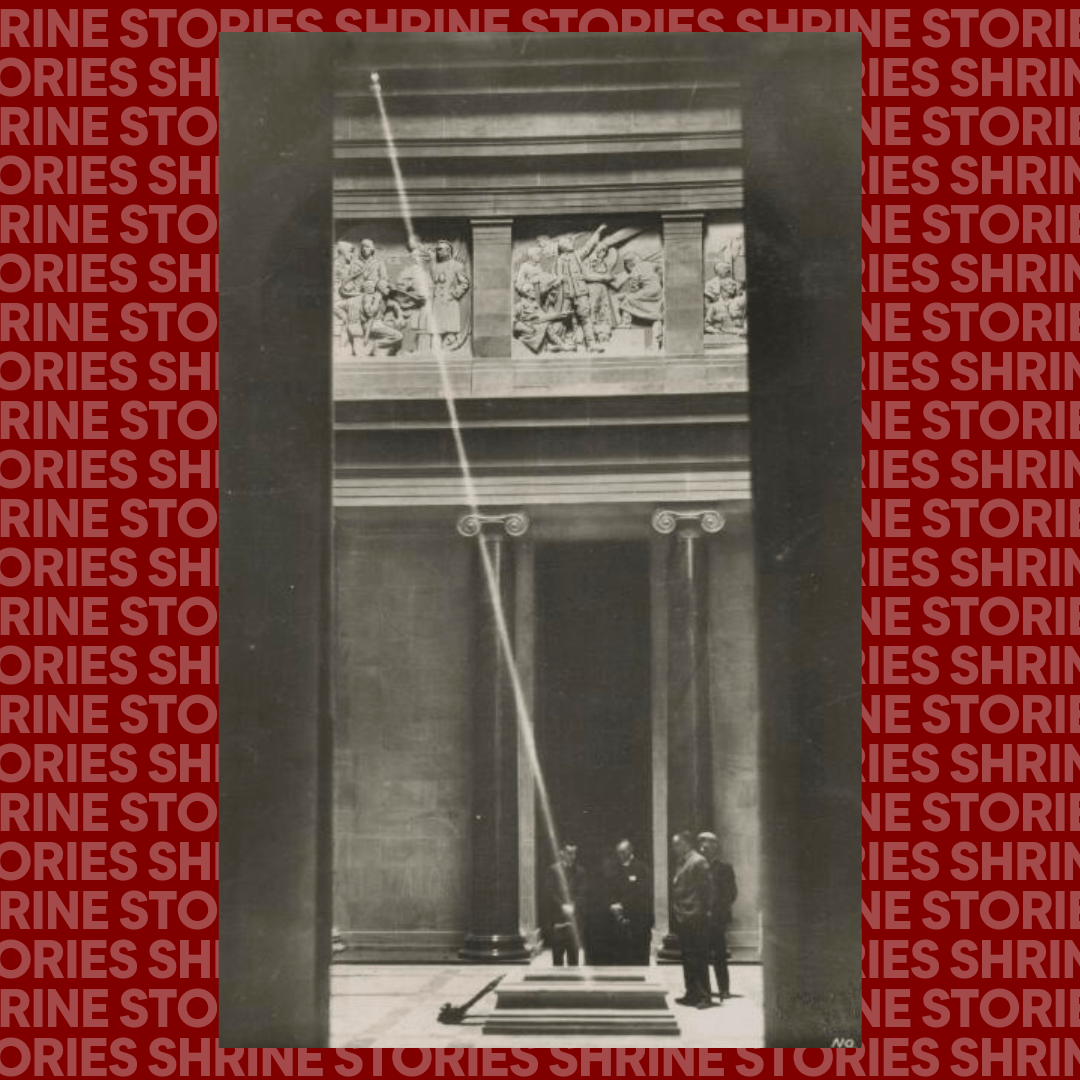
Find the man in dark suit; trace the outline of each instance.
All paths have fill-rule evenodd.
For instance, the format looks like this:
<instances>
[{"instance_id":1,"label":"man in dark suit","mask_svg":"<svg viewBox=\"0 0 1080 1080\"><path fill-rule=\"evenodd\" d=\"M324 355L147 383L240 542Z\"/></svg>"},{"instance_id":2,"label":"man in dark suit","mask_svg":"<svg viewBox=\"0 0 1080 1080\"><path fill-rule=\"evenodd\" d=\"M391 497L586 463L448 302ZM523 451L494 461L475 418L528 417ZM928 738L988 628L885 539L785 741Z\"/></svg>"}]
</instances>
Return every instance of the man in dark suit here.
<instances>
[{"instance_id":1,"label":"man in dark suit","mask_svg":"<svg viewBox=\"0 0 1080 1080\"><path fill-rule=\"evenodd\" d=\"M712 907L712 883L707 860L695 850L693 833L681 832L672 839L675 869L670 892L672 927L678 937L684 975L685 993L676 1003L704 1009L712 1006L708 970L709 940L709 913Z\"/></svg>"},{"instance_id":2,"label":"man in dark suit","mask_svg":"<svg viewBox=\"0 0 1080 1080\"><path fill-rule=\"evenodd\" d=\"M718 993L721 1001L731 996L727 956L727 944L726 935L731 919L731 908L737 897L737 884L733 867L721 859L718 837L709 831L698 835L698 848L708 861L712 884L712 909L710 913L710 946Z\"/></svg>"},{"instance_id":3,"label":"man in dark suit","mask_svg":"<svg viewBox=\"0 0 1080 1080\"><path fill-rule=\"evenodd\" d=\"M558 861L548 868L545 893L545 938L551 948L554 966L563 966L564 960L571 966L578 966L586 896L586 881L584 871L577 862L577 844L565 841L560 848Z\"/></svg>"},{"instance_id":4,"label":"man in dark suit","mask_svg":"<svg viewBox=\"0 0 1080 1080\"><path fill-rule=\"evenodd\" d=\"M653 918L652 877L648 865L636 856L632 843L624 838L616 846L615 855L606 868L607 914L611 928L611 963L621 965L648 966L650 959L650 941Z\"/></svg>"}]
</instances>

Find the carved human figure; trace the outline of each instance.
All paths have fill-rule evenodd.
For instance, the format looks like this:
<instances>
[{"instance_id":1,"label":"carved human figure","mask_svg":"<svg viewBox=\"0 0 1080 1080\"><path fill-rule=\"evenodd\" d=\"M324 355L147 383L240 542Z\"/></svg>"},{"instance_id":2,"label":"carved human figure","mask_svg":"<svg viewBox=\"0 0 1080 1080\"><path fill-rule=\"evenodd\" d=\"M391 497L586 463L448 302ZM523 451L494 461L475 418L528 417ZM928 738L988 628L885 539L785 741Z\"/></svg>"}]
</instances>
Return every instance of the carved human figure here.
<instances>
[{"instance_id":1,"label":"carved human figure","mask_svg":"<svg viewBox=\"0 0 1080 1080\"><path fill-rule=\"evenodd\" d=\"M534 353L539 353L547 343L557 341L562 326L559 314L555 307L558 298L553 295L558 278L544 269L541 263L543 251L539 245L532 245L527 249L525 259L519 266L514 280L515 294L513 334Z\"/></svg>"},{"instance_id":2,"label":"carved human figure","mask_svg":"<svg viewBox=\"0 0 1080 1080\"><path fill-rule=\"evenodd\" d=\"M543 252L540 246L532 245L526 251L525 259L519 265L515 278L515 290L518 296L542 303L558 279L545 270L541 263Z\"/></svg>"},{"instance_id":3,"label":"carved human figure","mask_svg":"<svg viewBox=\"0 0 1080 1080\"><path fill-rule=\"evenodd\" d=\"M602 341L609 340L613 329L617 323L611 286L614 280L619 259L619 252L609 238L598 238L594 248L584 261L585 276L588 284L590 314L598 339Z\"/></svg>"},{"instance_id":4,"label":"carved human figure","mask_svg":"<svg viewBox=\"0 0 1080 1080\"><path fill-rule=\"evenodd\" d=\"M746 314L747 303L745 286L736 281L736 287L727 302L728 322L731 332L741 335L746 335L747 331Z\"/></svg>"},{"instance_id":5,"label":"carved human figure","mask_svg":"<svg viewBox=\"0 0 1080 1080\"><path fill-rule=\"evenodd\" d=\"M389 290L389 285L385 263L377 253L375 245L370 239L362 239L352 258L345 264L342 279L338 287L338 299L343 302L345 331L353 355L357 355L357 341L367 342L370 336L364 332L365 315L365 308L369 313L377 304L381 314L384 299ZM367 300L361 299L366 294Z\"/></svg>"},{"instance_id":6,"label":"carved human figure","mask_svg":"<svg viewBox=\"0 0 1080 1080\"><path fill-rule=\"evenodd\" d=\"M411 235L406 243L411 257L395 283L394 296L402 311L404 322L404 351L408 353L425 352L430 350L430 308L433 291L431 267L434 257L433 249L422 244L416 235Z\"/></svg>"},{"instance_id":7,"label":"carved human figure","mask_svg":"<svg viewBox=\"0 0 1080 1080\"><path fill-rule=\"evenodd\" d=\"M351 273L358 259L358 253L356 245L348 241L340 240L334 244L334 281L336 290Z\"/></svg>"},{"instance_id":8,"label":"carved human figure","mask_svg":"<svg viewBox=\"0 0 1080 1080\"><path fill-rule=\"evenodd\" d=\"M746 273L744 239L741 233L737 233L724 241L718 253L717 272L719 276L732 278L741 285L746 282Z\"/></svg>"},{"instance_id":9,"label":"carved human figure","mask_svg":"<svg viewBox=\"0 0 1080 1080\"><path fill-rule=\"evenodd\" d=\"M347 327L348 338L353 355L371 355L378 351L389 353L396 352L403 338L400 326L404 321L400 306L394 301L388 301L380 291L376 281L369 278L362 283L360 293L350 300L350 317Z\"/></svg>"},{"instance_id":10,"label":"carved human figure","mask_svg":"<svg viewBox=\"0 0 1080 1080\"><path fill-rule=\"evenodd\" d=\"M353 298L360 294L365 283L371 281L380 295L385 296L389 290L389 284L385 262L377 253L374 242L369 239L362 239L358 251L339 288L340 295L346 298Z\"/></svg>"},{"instance_id":11,"label":"carved human figure","mask_svg":"<svg viewBox=\"0 0 1080 1080\"><path fill-rule=\"evenodd\" d=\"M435 259L431 269L431 331L439 333L444 347L459 348L467 333L466 324L462 317L461 301L470 289L470 282L464 264L455 257L452 245L446 240L439 240L435 246Z\"/></svg>"},{"instance_id":12,"label":"carved human figure","mask_svg":"<svg viewBox=\"0 0 1080 1080\"><path fill-rule=\"evenodd\" d=\"M345 281L352 273L358 259L357 246L348 241L340 240L334 244L333 277L333 300L332 307L335 344L346 345L347 341L348 304L345 297L341 292L341 288Z\"/></svg>"},{"instance_id":13,"label":"carved human figure","mask_svg":"<svg viewBox=\"0 0 1080 1080\"><path fill-rule=\"evenodd\" d=\"M624 258L624 271L613 280L613 287L617 290L616 299L620 325L629 326L635 321L647 324L651 329L655 345L659 345L662 338L664 310L664 293L659 268L651 259L643 258L633 252L628 252Z\"/></svg>"},{"instance_id":14,"label":"carved human figure","mask_svg":"<svg viewBox=\"0 0 1080 1080\"><path fill-rule=\"evenodd\" d=\"M571 351L576 348L579 335L587 351L603 351L596 336L590 305L589 283L583 262L593 251L604 227L600 226L580 250L575 249L573 237L569 235L561 236L557 242L556 274L560 291L559 313L566 326L566 334L559 348L563 351Z\"/></svg>"},{"instance_id":15,"label":"carved human figure","mask_svg":"<svg viewBox=\"0 0 1080 1080\"><path fill-rule=\"evenodd\" d=\"M722 258L714 264L715 275L706 282L704 289L705 301L705 329L707 333L746 334L746 300L744 286L726 272L730 269L730 263Z\"/></svg>"}]
</instances>

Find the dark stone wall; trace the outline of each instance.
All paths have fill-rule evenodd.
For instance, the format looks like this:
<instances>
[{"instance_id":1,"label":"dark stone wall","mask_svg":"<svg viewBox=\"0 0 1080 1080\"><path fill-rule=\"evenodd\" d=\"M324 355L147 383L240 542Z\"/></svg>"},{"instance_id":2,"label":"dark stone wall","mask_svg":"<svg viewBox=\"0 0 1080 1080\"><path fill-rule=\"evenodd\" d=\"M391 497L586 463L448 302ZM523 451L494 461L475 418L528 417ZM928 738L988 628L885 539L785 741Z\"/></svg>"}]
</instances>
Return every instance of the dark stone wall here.
<instances>
[{"instance_id":1,"label":"dark stone wall","mask_svg":"<svg viewBox=\"0 0 1080 1080\"><path fill-rule=\"evenodd\" d=\"M362 511L338 509L335 528L334 793L334 924L337 931L465 931L468 879L470 780L470 625L473 618L471 544L450 528L447 535L411 532L406 518L395 535L364 536Z\"/></svg>"},{"instance_id":2,"label":"dark stone wall","mask_svg":"<svg viewBox=\"0 0 1080 1080\"><path fill-rule=\"evenodd\" d=\"M223 1046L318 1047L327 1042L329 945L329 609L331 444L330 321L327 258L330 241L330 88L325 78L332 35L225 35L221 39L220 520L220 1041Z\"/></svg>"},{"instance_id":3,"label":"dark stone wall","mask_svg":"<svg viewBox=\"0 0 1080 1080\"><path fill-rule=\"evenodd\" d=\"M775 1047L829 1046L834 1037L856 1038L861 1029L860 606L860 250L860 38L856 35L753 34L745 117L752 459L759 613L764 801L766 1046Z\"/></svg>"}]
</instances>

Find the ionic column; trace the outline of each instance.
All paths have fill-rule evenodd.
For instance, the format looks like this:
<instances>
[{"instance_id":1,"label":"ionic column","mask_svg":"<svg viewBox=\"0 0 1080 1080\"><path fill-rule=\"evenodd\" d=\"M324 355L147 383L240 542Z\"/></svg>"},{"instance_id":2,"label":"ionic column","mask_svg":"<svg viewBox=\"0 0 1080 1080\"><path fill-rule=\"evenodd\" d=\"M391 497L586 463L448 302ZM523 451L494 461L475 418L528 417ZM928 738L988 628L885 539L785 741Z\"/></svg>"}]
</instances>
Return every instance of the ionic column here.
<instances>
[{"instance_id":1,"label":"ionic column","mask_svg":"<svg viewBox=\"0 0 1080 1080\"><path fill-rule=\"evenodd\" d=\"M517 720L511 673L513 658L509 653L515 620L515 538L526 533L530 521L523 512L503 515L466 514L457 522L460 535L477 539L475 646L474 651L472 826L472 884L468 931L461 958L481 962L502 962L528 959L528 952L519 926Z\"/></svg>"},{"instance_id":2,"label":"ionic column","mask_svg":"<svg viewBox=\"0 0 1080 1080\"><path fill-rule=\"evenodd\" d=\"M670 538L667 556L667 684L666 688L668 745L667 802L669 834L686 829L696 832L714 828L709 693L709 665L707 631L707 557L705 536L722 530L725 518L714 509L694 510L657 509L652 518L653 529ZM674 959L678 956L676 939L670 934L664 940L661 959Z\"/></svg>"},{"instance_id":3,"label":"ionic column","mask_svg":"<svg viewBox=\"0 0 1080 1080\"><path fill-rule=\"evenodd\" d=\"M664 331L665 351L668 355L700 355L704 346L704 286L703 213L671 212L663 215L664 283L665 309Z\"/></svg>"},{"instance_id":4,"label":"ionic column","mask_svg":"<svg viewBox=\"0 0 1080 1080\"><path fill-rule=\"evenodd\" d=\"M512 324L511 263L512 218L471 218L473 250L473 352L476 357L509 357L511 348Z\"/></svg>"}]
</instances>

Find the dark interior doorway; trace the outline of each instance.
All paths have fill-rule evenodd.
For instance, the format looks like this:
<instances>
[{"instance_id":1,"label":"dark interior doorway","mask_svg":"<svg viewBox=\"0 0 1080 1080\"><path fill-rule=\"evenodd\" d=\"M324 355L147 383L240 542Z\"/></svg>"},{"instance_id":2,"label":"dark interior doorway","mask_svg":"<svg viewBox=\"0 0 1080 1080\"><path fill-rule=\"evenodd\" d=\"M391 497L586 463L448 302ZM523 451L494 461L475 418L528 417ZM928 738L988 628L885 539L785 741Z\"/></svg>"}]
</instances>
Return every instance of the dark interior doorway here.
<instances>
[{"instance_id":1,"label":"dark interior doorway","mask_svg":"<svg viewBox=\"0 0 1080 1080\"><path fill-rule=\"evenodd\" d=\"M539 545L536 556L537 638L537 746L560 838L573 838L579 846L579 861L595 880L618 840L629 837L642 859L650 860L652 808L651 771L651 680L649 547L645 542L589 542ZM543 890L551 853L540 824L538 840L538 889Z\"/></svg>"}]
</instances>

